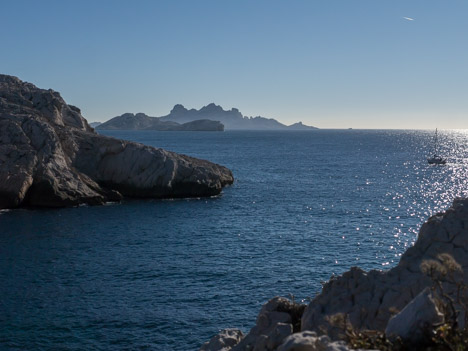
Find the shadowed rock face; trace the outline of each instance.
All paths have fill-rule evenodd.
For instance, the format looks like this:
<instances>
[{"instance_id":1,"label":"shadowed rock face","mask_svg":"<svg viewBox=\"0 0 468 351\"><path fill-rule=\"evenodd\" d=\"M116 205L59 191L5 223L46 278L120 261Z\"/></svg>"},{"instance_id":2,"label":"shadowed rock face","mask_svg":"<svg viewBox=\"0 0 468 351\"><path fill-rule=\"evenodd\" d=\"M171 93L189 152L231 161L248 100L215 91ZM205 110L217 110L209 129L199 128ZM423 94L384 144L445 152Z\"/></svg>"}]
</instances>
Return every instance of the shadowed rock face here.
<instances>
[{"instance_id":1,"label":"shadowed rock face","mask_svg":"<svg viewBox=\"0 0 468 351\"><path fill-rule=\"evenodd\" d=\"M213 196L219 194L224 186L233 182L232 172L226 168L206 161L135 143L97 135L82 116L78 108L66 104L57 91L40 89L15 77L0 74L0 208L13 208L21 206L36 206L53 207L74 206L82 203L93 204L101 204L108 201L119 201L123 196L160 198Z\"/></svg>"}]
</instances>

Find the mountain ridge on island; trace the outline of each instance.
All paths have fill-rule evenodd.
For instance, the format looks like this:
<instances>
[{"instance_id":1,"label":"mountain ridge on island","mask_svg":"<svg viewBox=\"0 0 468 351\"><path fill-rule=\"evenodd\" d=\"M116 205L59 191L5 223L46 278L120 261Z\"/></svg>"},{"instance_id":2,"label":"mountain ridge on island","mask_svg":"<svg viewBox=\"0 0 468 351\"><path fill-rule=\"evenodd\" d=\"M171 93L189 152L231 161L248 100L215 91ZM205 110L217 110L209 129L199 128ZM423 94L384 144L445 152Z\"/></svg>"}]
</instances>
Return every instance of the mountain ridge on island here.
<instances>
[{"instance_id":1,"label":"mountain ridge on island","mask_svg":"<svg viewBox=\"0 0 468 351\"><path fill-rule=\"evenodd\" d=\"M211 103L198 110L185 108L182 104L176 104L168 115L160 117L161 120L166 121L173 121L183 123L203 118L204 119L216 120L221 122L225 127L225 129L262 130L307 130L318 129L317 127L307 126L301 122L288 126L272 118L268 118L259 116L253 117L244 116L237 108L233 108L230 110L225 110L219 105Z\"/></svg>"},{"instance_id":2,"label":"mountain ridge on island","mask_svg":"<svg viewBox=\"0 0 468 351\"><path fill-rule=\"evenodd\" d=\"M170 131L195 131L220 132L224 131L224 125L218 121L214 121L205 119L199 119L183 123L171 121L165 121L158 117L152 117L140 112L135 114L131 113L125 113L122 115L112 118L106 122L100 124L95 127L96 129L107 130L147 130Z\"/></svg>"},{"instance_id":3,"label":"mountain ridge on island","mask_svg":"<svg viewBox=\"0 0 468 351\"><path fill-rule=\"evenodd\" d=\"M211 103L199 109L188 109L179 103L175 105L168 115L160 117L150 117L143 113L132 114L128 113L113 118L95 128L99 130L111 129L116 130L222 130L220 126L221 124L225 130L314 130L319 128L305 125L301 122L295 123L289 126L282 123L272 118L267 118L259 116L255 117L244 116L236 107L229 110L224 110L221 106Z\"/></svg>"}]
</instances>

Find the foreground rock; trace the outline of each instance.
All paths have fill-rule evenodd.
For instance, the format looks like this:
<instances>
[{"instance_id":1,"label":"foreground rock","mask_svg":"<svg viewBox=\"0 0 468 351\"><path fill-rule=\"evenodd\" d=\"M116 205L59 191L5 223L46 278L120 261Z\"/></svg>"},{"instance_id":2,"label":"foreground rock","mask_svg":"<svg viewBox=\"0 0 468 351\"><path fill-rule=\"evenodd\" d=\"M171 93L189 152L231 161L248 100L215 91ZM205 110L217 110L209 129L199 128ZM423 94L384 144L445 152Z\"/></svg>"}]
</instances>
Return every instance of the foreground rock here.
<instances>
[{"instance_id":1,"label":"foreground rock","mask_svg":"<svg viewBox=\"0 0 468 351\"><path fill-rule=\"evenodd\" d=\"M119 201L123 196L163 198L172 197L188 197L211 196L219 194L224 186L233 182L233 175L227 168L205 161L163 150L135 143L97 135L81 115L78 108L66 104L57 91L40 89L15 77L0 74L0 209L27 206L61 207L82 204L101 204L107 201Z\"/></svg>"},{"instance_id":2,"label":"foreground rock","mask_svg":"<svg viewBox=\"0 0 468 351\"><path fill-rule=\"evenodd\" d=\"M448 254L456 260L461 266L462 272L457 273L457 280L468 283L468 199L457 199L447 211L433 216L421 227L416 243L403 254L399 263L396 267L388 271L375 271L365 272L358 268L354 268L337 278L330 280L323 288L322 293L313 300L305 310L302 320L302 330L326 330L331 335L336 335L335 326L331 323L333 315L346 315L352 327L358 330L385 330L388 322L392 316L400 311L423 290L433 284L432 280L421 271L421 263L426 262L440 262L440 254ZM444 291L449 294L455 295L457 290L456 284L444 278Z\"/></svg>"},{"instance_id":3,"label":"foreground rock","mask_svg":"<svg viewBox=\"0 0 468 351\"><path fill-rule=\"evenodd\" d=\"M393 338L396 336L401 338L410 344L417 345L422 345L425 341L427 332L432 332L431 327L439 324L444 321L444 316L439 310L436 304L434 295L429 288L426 288L417 296L400 312L389 320L385 332L388 337Z\"/></svg>"},{"instance_id":4,"label":"foreground rock","mask_svg":"<svg viewBox=\"0 0 468 351\"><path fill-rule=\"evenodd\" d=\"M309 331L306 331L294 334L286 338L281 345L276 351L348 351L350 350L343 341L332 342L330 338L326 335L318 336L317 333Z\"/></svg>"},{"instance_id":5,"label":"foreground rock","mask_svg":"<svg viewBox=\"0 0 468 351\"><path fill-rule=\"evenodd\" d=\"M208 351L213 350L226 351L230 350L233 346L237 345L242 339L244 335L239 329L225 329L215 336L201 347L200 351Z\"/></svg>"},{"instance_id":6,"label":"foreground rock","mask_svg":"<svg viewBox=\"0 0 468 351\"><path fill-rule=\"evenodd\" d=\"M232 350L272 350L279 346L283 340L295 331L299 331L298 324L301 315L305 306L296 306L288 299L279 297L275 297L263 306L257 318L256 324L241 342L235 346ZM296 325L296 330L293 329Z\"/></svg>"},{"instance_id":7,"label":"foreground rock","mask_svg":"<svg viewBox=\"0 0 468 351\"><path fill-rule=\"evenodd\" d=\"M409 345L421 345L429 340L432 329L444 322L450 322L452 326L463 328L465 324L465 315L468 297L468 199L456 199L447 211L433 216L421 227L416 243L403 254L399 263L396 267L387 271L374 271L367 272L355 267L338 277L333 278L325 284L321 293L311 301L302 314L299 333L295 331L283 340L274 339L274 345L264 342L272 339L272 330L280 323L290 323L286 315L270 314L276 309L268 307L278 305L278 298L274 298L263 307L255 328L231 350L325 350L328 346L320 348L306 344L317 344L316 336L325 335L332 340L343 339L345 330L387 332L389 337L398 337ZM442 304L450 313L442 316L439 309ZM267 312L269 323L264 323L265 318L259 318ZM290 348L285 345L298 345ZM454 306L450 310L446 306ZM341 344L336 346L345 347Z\"/></svg>"}]
</instances>

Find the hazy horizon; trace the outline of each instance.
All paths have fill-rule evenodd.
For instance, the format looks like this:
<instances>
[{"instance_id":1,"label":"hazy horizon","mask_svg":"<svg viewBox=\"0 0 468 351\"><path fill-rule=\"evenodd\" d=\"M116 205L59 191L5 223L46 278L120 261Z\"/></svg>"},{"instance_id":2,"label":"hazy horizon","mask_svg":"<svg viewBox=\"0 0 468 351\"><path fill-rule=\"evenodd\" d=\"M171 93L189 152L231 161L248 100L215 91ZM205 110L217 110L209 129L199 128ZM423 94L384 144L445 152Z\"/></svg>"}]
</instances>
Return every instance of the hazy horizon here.
<instances>
[{"instance_id":1,"label":"hazy horizon","mask_svg":"<svg viewBox=\"0 0 468 351\"><path fill-rule=\"evenodd\" d=\"M350 1L239 1L230 3L211 0L193 1L141 1L131 4L125 1L75 2L19 0L3 4L0 26L4 34L0 73L12 75L46 89L50 88L59 91L68 103L78 106L89 122L104 121L127 112L142 112L152 116L166 116L175 104L198 109L212 102L228 110L235 107L245 116L264 116L288 125L299 121L319 128L388 129L467 129L468 101L468 48L464 43L468 28L468 2L456 0L449 3L432 0L377 2L370 0Z\"/></svg>"}]
</instances>

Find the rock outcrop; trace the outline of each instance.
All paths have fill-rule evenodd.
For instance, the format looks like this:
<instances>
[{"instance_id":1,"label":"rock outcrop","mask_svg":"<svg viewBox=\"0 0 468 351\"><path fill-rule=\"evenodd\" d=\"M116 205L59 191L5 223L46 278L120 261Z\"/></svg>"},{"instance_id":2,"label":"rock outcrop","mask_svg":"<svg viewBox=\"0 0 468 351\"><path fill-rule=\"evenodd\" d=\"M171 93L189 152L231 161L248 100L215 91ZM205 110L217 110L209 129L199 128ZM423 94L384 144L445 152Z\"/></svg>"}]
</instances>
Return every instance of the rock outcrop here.
<instances>
[{"instance_id":1,"label":"rock outcrop","mask_svg":"<svg viewBox=\"0 0 468 351\"><path fill-rule=\"evenodd\" d=\"M168 131L224 131L224 125L218 121L216 121L205 119L199 119L181 124L173 121L164 121L157 117L150 117L143 113L139 113L135 114L131 113L126 113L124 114L113 118L103 123L96 126L95 128L99 130L145 130Z\"/></svg>"},{"instance_id":2,"label":"rock outcrop","mask_svg":"<svg viewBox=\"0 0 468 351\"><path fill-rule=\"evenodd\" d=\"M275 297L264 305L258 315L256 324L251 330L233 349L233 351L250 350L273 350L280 345L285 338L294 332L294 325L297 332L299 319L305 306L297 306L287 299L280 297Z\"/></svg>"},{"instance_id":3,"label":"rock outcrop","mask_svg":"<svg viewBox=\"0 0 468 351\"><path fill-rule=\"evenodd\" d=\"M84 203L89 204L101 204L108 201L119 201L123 196L164 198L171 197L211 196L219 194L224 186L233 182L232 173L227 168L202 160L139 144L98 135L88 124L77 107L67 105L58 92L40 89L15 77L0 74L0 209L24 206L40 206L53 207L72 206Z\"/></svg>"},{"instance_id":4,"label":"rock outcrop","mask_svg":"<svg viewBox=\"0 0 468 351\"><path fill-rule=\"evenodd\" d=\"M351 351L343 341L338 341L332 342L328 336L324 335L318 336L317 333L309 331L305 331L288 336L278 348L277 351Z\"/></svg>"},{"instance_id":5,"label":"rock outcrop","mask_svg":"<svg viewBox=\"0 0 468 351\"><path fill-rule=\"evenodd\" d=\"M317 344L316 335L325 335L333 340L341 339L345 327L351 327L354 331L366 330L387 332L414 343L422 342L422 326L428 330L442 321L442 317L427 288L432 286L438 294L438 299L443 302L449 300L454 307L452 316L457 322L459 327L464 327L467 297L468 275L468 199L456 199L448 210L430 217L421 227L416 243L403 254L398 265L387 271L374 270L367 272L355 267L338 277L334 277L324 285L321 293L311 301L302 314L300 329L301 333L294 332L275 347L263 346L265 340L270 340L275 323L289 323L287 317L273 320L270 316L267 329L260 316L275 310L267 307L285 301L274 298L263 307L257 320L257 324L248 335L231 350L304 350L327 349L302 346L308 343ZM299 345L293 348L286 348L290 345ZM280 342L275 338L275 345ZM397 324L403 324L403 319L406 327Z\"/></svg>"},{"instance_id":6,"label":"rock outcrop","mask_svg":"<svg viewBox=\"0 0 468 351\"><path fill-rule=\"evenodd\" d=\"M375 271L365 272L358 268L353 268L339 277L331 280L323 287L322 293L313 300L306 309L302 318L302 330L326 330L332 336L336 334L331 321L333 316L339 314L347 316L350 323L355 329L384 330L390 318L401 310L425 288L432 285L432 280L420 270L423 262L440 262L440 254L448 254L460 264L464 273L458 273L460 281L468 282L468 199L456 199L451 207L444 213L435 214L421 228L416 243L403 254L398 265L394 268L387 271ZM447 280L444 284L446 293L455 293L457 287Z\"/></svg>"},{"instance_id":7,"label":"rock outcrop","mask_svg":"<svg viewBox=\"0 0 468 351\"><path fill-rule=\"evenodd\" d=\"M395 336L404 340L409 344L416 345L420 345L424 343L428 332L432 332L431 327L438 325L444 321L444 315L439 310L437 306L435 297L429 288L426 288L417 296L401 311L396 315L390 319L385 330L385 334L392 339Z\"/></svg>"},{"instance_id":8,"label":"rock outcrop","mask_svg":"<svg viewBox=\"0 0 468 351\"><path fill-rule=\"evenodd\" d=\"M207 342L201 347L200 351L208 351L213 350L224 351L228 351L240 342L244 336L242 332L238 329L224 329Z\"/></svg>"}]
</instances>

